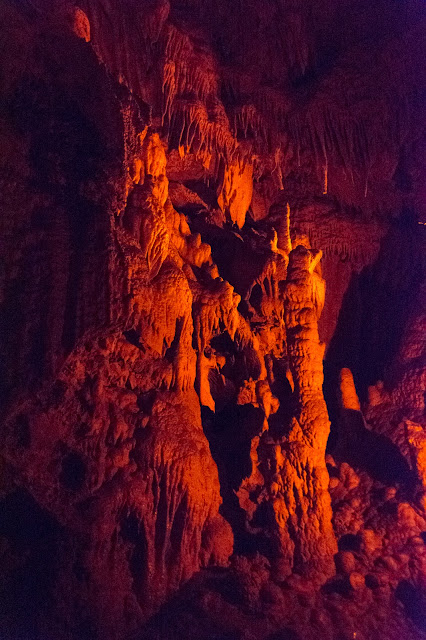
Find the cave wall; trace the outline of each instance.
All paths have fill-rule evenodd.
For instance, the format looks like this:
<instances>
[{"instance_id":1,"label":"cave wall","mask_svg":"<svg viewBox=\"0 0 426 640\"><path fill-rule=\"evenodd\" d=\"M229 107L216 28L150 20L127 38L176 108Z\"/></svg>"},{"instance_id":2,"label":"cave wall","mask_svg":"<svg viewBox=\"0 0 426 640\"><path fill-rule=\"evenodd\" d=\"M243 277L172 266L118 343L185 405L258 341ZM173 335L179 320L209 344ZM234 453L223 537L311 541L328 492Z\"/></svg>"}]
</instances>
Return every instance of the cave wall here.
<instances>
[{"instance_id":1,"label":"cave wall","mask_svg":"<svg viewBox=\"0 0 426 640\"><path fill-rule=\"evenodd\" d=\"M2 238L5 257L2 272L2 389L5 399L23 389L36 387L58 371L58 367L87 330L109 322L112 292L109 282L109 231L118 203L124 196L124 182L121 174L123 159L123 122L111 79L100 71L97 57L77 39L66 32L52 33L46 26L5 4L2 10L3 51L2 118Z\"/></svg>"},{"instance_id":2,"label":"cave wall","mask_svg":"<svg viewBox=\"0 0 426 640\"><path fill-rule=\"evenodd\" d=\"M0 116L2 220L1 323L2 462L0 535L3 547L0 623L7 632L37 638L124 638L136 634L150 618L152 638L157 631L155 613L198 571L220 566L248 609L255 611L264 588L277 589L364 588L366 573L378 581L375 563L380 554L407 553L405 546L424 529L424 396L417 390L423 383L422 321L416 302L424 278L421 162L423 153L419 89L421 70L420 7L413 0L401 11L392 3L374 7L362 2L296 4L146 1L82 0L79 7L62 1L32 0L18 6L5 0L0 4L2 75ZM366 416L384 452L383 468L393 460L402 473L373 480L397 485L395 521L387 520L371 497L369 521L360 507L375 492L362 448L370 448L353 382L350 401L338 395L340 369L352 369ZM405 578L421 598L425 571L408 556ZM395 577L380 607L390 611L401 580ZM348 560L348 535L363 547L361 556ZM332 418L335 459L325 457ZM370 542L372 529L387 540L383 551ZM277 630L269 621L259 639ZM393 443L389 458L380 438ZM409 634L405 618L394 623ZM33 598L42 586L47 598Z\"/></svg>"}]
</instances>

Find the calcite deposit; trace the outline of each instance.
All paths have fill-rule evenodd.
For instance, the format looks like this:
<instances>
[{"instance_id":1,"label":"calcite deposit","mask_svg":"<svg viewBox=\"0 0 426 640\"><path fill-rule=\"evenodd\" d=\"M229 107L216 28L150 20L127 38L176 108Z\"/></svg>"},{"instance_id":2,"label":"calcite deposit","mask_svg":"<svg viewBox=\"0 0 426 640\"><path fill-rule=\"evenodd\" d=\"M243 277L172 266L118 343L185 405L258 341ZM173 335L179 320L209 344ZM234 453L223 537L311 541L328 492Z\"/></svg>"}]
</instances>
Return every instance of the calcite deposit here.
<instances>
[{"instance_id":1,"label":"calcite deposit","mask_svg":"<svg viewBox=\"0 0 426 640\"><path fill-rule=\"evenodd\" d=\"M424 138L424 32L426 17L422 0L367 2L363 0L249 0L19 0L0 0L0 396L0 639L13 640L421 640L426 638L426 354Z\"/></svg>"}]
</instances>

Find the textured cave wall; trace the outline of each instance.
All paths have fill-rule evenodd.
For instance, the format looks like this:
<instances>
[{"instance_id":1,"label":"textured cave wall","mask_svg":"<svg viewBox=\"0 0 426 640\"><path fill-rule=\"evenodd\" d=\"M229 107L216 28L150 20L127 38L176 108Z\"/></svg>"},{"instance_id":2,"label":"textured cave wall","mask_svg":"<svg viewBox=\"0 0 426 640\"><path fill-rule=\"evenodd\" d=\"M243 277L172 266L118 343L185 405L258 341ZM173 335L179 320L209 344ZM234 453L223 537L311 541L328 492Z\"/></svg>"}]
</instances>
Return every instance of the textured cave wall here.
<instances>
[{"instance_id":1,"label":"textured cave wall","mask_svg":"<svg viewBox=\"0 0 426 640\"><path fill-rule=\"evenodd\" d=\"M2 307L2 411L3 415L2 446L6 462L3 476L1 532L5 547L1 614L5 631L57 638L71 632L82 638L102 630L111 635L133 627L158 606L165 596L203 564L225 562L232 549L232 532L218 514L220 499L217 471L201 428L199 402L194 390L195 360L192 349L191 293L185 276L171 261L152 287L147 282L158 273L162 262L146 267L140 245L119 234L118 212L130 210L128 169L142 143L138 136L146 130L143 109L100 64L89 44L73 35L61 13L48 20L31 6L21 13L6 5L3 9L6 83L3 96L4 181L4 297ZM23 602L32 598L39 582L47 597L27 609ZM149 146L144 166L150 174L157 159ZM37 541L37 531L47 538L44 544ZM129 473L141 477L129 483ZM18 534L23 511L27 514Z\"/></svg>"},{"instance_id":2,"label":"textured cave wall","mask_svg":"<svg viewBox=\"0 0 426 640\"><path fill-rule=\"evenodd\" d=\"M7 400L9 395L39 385L45 379L53 375L77 341L89 329L109 321L111 294L108 273L110 224L118 203L123 196L123 180L120 175L123 159L123 124L111 81L105 73L101 73L95 55L70 33L53 33L42 23L19 13L6 3L2 8L2 78L2 211L2 233L4 257L2 272L2 392Z\"/></svg>"},{"instance_id":3,"label":"textured cave wall","mask_svg":"<svg viewBox=\"0 0 426 640\"><path fill-rule=\"evenodd\" d=\"M365 637L386 617L382 638L419 638L425 622L409 605L425 598L424 509L424 315L416 300L424 279L422 182L421 9L418 3L311 2L306 4L85 0L77 7L67 1L33 0L17 4L1 1L0 171L2 207L1 336L1 548L0 627L12 635L41 639L138 637L148 619L147 637L237 637L276 638L309 633L322 638ZM325 457L331 417L333 458ZM323 357L327 372L323 399Z\"/></svg>"}]
</instances>

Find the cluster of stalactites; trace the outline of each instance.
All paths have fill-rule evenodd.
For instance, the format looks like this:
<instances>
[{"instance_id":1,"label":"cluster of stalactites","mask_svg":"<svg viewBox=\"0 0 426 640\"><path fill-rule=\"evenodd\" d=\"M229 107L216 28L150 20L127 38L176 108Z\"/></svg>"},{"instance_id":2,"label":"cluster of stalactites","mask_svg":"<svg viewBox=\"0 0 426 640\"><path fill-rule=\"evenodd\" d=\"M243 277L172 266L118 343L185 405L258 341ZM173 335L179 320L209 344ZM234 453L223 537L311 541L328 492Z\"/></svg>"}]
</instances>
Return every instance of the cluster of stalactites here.
<instances>
[{"instance_id":1,"label":"cluster of stalactites","mask_svg":"<svg viewBox=\"0 0 426 640\"><path fill-rule=\"evenodd\" d=\"M255 155L271 155L278 158L276 170L282 188L287 163L295 158L300 166L302 154L308 152L317 170L324 195L328 192L328 171L333 166L341 166L353 182L355 173L363 177L365 197L369 189L370 171L385 141L389 139L393 145L401 143L405 132L393 130L387 102L383 107L387 117L380 119L376 113L351 111L340 104L335 104L329 95L329 88L324 87L322 96L311 109L293 111L279 91L267 90L252 95L238 106L230 106L227 111L218 96L219 76L212 53L195 51L190 36L173 26L169 26L165 40L165 60L163 70L163 119L170 133L179 131L179 145L184 153L191 149L206 159L217 153L229 162L236 153L252 163ZM223 80L224 89L238 105L245 93L239 82L239 75L228 73ZM408 115L402 112L395 121L407 122Z\"/></svg>"},{"instance_id":2,"label":"cluster of stalactites","mask_svg":"<svg viewBox=\"0 0 426 640\"><path fill-rule=\"evenodd\" d=\"M349 261L357 272L374 261L379 253L380 243L386 231L386 225L374 220L368 221L354 217L344 216L338 213L323 212L319 209L316 213L313 209L309 209L306 213L298 215L298 225L301 231L309 237L311 244L322 247L324 256L337 256L343 261ZM315 222L312 221L312 216L315 216Z\"/></svg>"},{"instance_id":3,"label":"cluster of stalactites","mask_svg":"<svg viewBox=\"0 0 426 640\"><path fill-rule=\"evenodd\" d=\"M208 166L234 162L236 156L245 163L262 165L267 158L277 160L273 175L277 188L282 190L287 173L296 164L305 164L307 157L317 174L324 194L328 192L332 170L343 170L349 181L356 179L358 191L366 196L381 170L380 158L389 153L395 158L407 137L412 116L408 89L404 91L403 77L412 82L412 73L403 54L395 61L395 79L392 72L384 85L380 101L376 99L377 88L369 85L360 71L360 63L343 59L340 66L328 77L322 80L318 91L307 106L294 105L275 82L258 83L256 75L260 70L255 65L250 74L245 70L251 66L230 65L225 69L219 67L217 54L205 39L200 47L199 32L195 36L180 23L178 27L169 17L171 3L167 0L152 0L143 11L123 10L111 2L101 11L94 0L86 0L87 15L77 8L73 9L67 19L75 33L86 40L91 37L96 51L123 84L149 104L164 126L164 132L181 154L194 153ZM286 36L282 42L279 32L275 33L276 44L271 67L286 65L302 77L313 60L312 42L308 44L304 10L283 7L276 19L284 23ZM240 15L240 9L236 7L223 16L227 28L233 11L242 18L233 27L234 33L241 28L253 7ZM161 83L151 87L150 70L156 68ZM249 55L244 31L241 35L242 55ZM272 15L262 7L266 17L258 16L263 28ZM374 59L379 83L383 60ZM209 5L204 4L201 13L205 21ZM214 15L223 10L215 4ZM111 28L113 37L112 43L107 36Z\"/></svg>"},{"instance_id":4,"label":"cluster of stalactites","mask_svg":"<svg viewBox=\"0 0 426 640\"><path fill-rule=\"evenodd\" d=\"M208 163L213 153L219 154L229 160L238 145L230 130L229 121L223 105L218 98L219 77L213 55L206 51L196 50L189 36L173 25L168 25L164 38L164 53L162 90L163 96L163 122L170 135L178 136L177 144L181 154L191 151Z\"/></svg>"}]
</instances>

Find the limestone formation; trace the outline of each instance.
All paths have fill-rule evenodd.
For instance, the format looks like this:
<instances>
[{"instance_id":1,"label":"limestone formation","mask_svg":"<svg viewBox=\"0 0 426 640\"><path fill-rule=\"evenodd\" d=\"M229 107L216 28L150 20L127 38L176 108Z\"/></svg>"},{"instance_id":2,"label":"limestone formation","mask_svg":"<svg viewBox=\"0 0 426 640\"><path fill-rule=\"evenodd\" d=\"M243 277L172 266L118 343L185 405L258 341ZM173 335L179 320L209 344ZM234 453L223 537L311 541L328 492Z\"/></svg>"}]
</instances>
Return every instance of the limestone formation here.
<instances>
[{"instance_id":1,"label":"limestone formation","mask_svg":"<svg viewBox=\"0 0 426 640\"><path fill-rule=\"evenodd\" d=\"M0 0L0 246L0 638L37 640L290 640L424 640L426 588L425 290L422 108L424 7L421 0L401 3L327 0L305 1L141 0Z\"/></svg>"},{"instance_id":2,"label":"limestone formation","mask_svg":"<svg viewBox=\"0 0 426 640\"><path fill-rule=\"evenodd\" d=\"M246 213L251 203L253 186L252 176L253 170L251 165L238 159L235 163L226 168L222 188L218 198L218 205L224 212L228 214L231 220L239 228L243 227L245 220Z\"/></svg>"},{"instance_id":3,"label":"limestone formation","mask_svg":"<svg viewBox=\"0 0 426 640\"><path fill-rule=\"evenodd\" d=\"M290 253L287 277L284 294L284 310L287 333L287 345L297 404L296 412L289 436L289 454L285 466L285 499L278 505L281 527L284 519L300 512L298 527L303 531L295 543L296 561L328 566L336 548L331 523L331 509L328 491L328 475L325 464L325 450L329 434L330 424L322 389L324 345L320 343L317 324L324 302L324 281L314 272L322 254L299 245ZM295 504L293 496L298 496L299 500ZM294 467L293 473L289 467Z\"/></svg>"}]
</instances>

